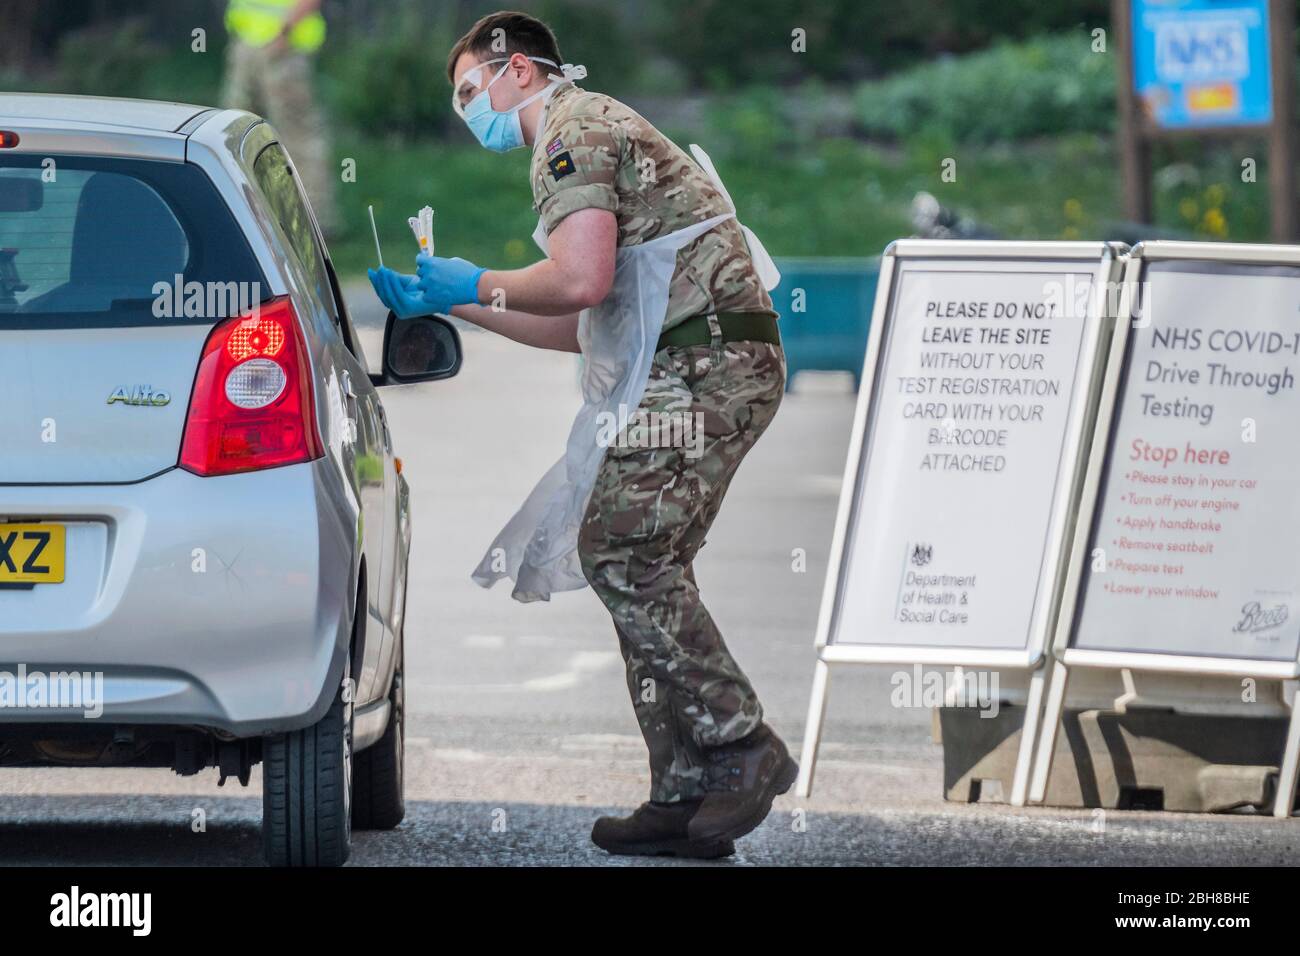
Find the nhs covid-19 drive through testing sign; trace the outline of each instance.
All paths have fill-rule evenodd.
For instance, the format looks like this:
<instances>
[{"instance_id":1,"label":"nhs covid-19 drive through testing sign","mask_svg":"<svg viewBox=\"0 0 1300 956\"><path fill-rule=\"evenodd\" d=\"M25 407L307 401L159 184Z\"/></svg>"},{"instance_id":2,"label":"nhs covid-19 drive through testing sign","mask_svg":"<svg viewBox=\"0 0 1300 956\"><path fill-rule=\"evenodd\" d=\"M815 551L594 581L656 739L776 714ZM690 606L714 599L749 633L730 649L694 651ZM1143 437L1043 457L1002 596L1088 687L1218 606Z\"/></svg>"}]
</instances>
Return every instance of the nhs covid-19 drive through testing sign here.
<instances>
[{"instance_id":1,"label":"nhs covid-19 drive through testing sign","mask_svg":"<svg viewBox=\"0 0 1300 956\"><path fill-rule=\"evenodd\" d=\"M1135 88L1145 113L1156 126L1168 129L1191 129L1228 125L1266 125L1272 121L1272 97L1270 73L1268 0L1132 0L1133 72Z\"/></svg>"}]
</instances>

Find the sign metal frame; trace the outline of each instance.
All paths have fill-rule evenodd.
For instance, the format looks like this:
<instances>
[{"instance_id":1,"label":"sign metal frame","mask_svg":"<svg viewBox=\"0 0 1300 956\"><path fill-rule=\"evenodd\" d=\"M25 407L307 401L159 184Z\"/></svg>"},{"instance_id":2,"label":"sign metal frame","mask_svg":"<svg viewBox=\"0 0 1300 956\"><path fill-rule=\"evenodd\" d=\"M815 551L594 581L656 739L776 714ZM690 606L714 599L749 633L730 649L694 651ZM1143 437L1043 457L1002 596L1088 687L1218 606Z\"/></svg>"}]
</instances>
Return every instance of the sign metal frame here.
<instances>
[{"instance_id":1,"label":"sign metal frame","mask_svg":"<svg viewBox=\"0 0 1300 956\"><path fill-rule=\"evenodd\" d=\"M1060 602L1060 589L1074 526L1073 513L1082 479L1107 351L1104 345L1114 323L1113 289L1121 274L1126 245L1109 242L1022 242L907 239L890 244L883 256L849 448L845 467L815 639L817 656L796 792L803 797L811 792L827 699L830 665L844 663L871 664L897 663L1032 671L1011 803L1022 806L1028 789L1030 762L1041 715L1046 673L1054 662L1048 648ZM1056 473L1069 479L1060 481L1049 514L1049 533L1041 579L1047 583L1035 605L1024 649L963 648L959 647L836 643L833 639L847 561L846 549L856 517L858 488L864 477L863 461L872 437L876 380L887 357L886 338L895 302L900 263L916 260L965 264L1019 262L1050 265L1086 264L1094 282L1080 344L1074 394L1070 395L1062 457Z\"/></svg>"}]
</instances>

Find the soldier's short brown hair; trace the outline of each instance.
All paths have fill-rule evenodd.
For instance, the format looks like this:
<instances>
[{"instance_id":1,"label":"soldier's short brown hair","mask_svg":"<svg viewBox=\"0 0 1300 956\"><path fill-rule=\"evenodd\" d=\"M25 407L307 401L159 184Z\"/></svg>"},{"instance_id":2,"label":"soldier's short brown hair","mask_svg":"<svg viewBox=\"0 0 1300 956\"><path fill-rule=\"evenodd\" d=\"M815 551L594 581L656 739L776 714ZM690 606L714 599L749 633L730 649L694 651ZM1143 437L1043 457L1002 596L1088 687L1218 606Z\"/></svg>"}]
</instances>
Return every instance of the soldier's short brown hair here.
<instances>
[{"instance_id":1,"label":"soldier's short brown hair","mask_svg":"<svg viewBox=\"0 0 1300 956\"><path fill-rule=\"evenodd\" d=\"M482 17L452 46L447 63L447 74L450 81L455 83L455 66L462 54L471 53L481 61L498 57L508 57L518 52L530 57L542 57L558 64L563 63L554 33L543 21L522 12L500 11ZM545 64L537 64L545 73L557 75L560 71Z\"/></svg>"}]
</instances>

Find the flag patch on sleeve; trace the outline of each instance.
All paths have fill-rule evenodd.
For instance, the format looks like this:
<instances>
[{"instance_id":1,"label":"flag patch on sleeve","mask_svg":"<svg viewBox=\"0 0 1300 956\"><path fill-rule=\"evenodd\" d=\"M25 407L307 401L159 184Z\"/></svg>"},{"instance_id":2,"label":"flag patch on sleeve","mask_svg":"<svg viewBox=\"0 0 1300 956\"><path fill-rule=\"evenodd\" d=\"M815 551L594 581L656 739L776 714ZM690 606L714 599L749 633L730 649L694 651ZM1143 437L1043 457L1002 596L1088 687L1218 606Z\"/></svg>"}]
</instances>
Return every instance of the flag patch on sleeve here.
<instances>
[{"instance_id":1,"label":"flag patch on sleeve","mask_svg":"<svg viewBox=\"0 0 1300 956\"><path fill-rule=\"evenodd\" d=\"M547 145L546 150L548 157L553 157L564 148L562 141L559 137L557 137Z\"/></svg>"},{"instance_id":2,"label":"flag patch on sleeve","mask_svg":"<svg viewBox=\"0 0 1300 956\"><path fill-rule=\"evenodd\" d=\"M548 164L549 168L554 180L558 180L575 172L575 167L570 153L567 150L551 159Z\"/></svg>"}]
</instances>

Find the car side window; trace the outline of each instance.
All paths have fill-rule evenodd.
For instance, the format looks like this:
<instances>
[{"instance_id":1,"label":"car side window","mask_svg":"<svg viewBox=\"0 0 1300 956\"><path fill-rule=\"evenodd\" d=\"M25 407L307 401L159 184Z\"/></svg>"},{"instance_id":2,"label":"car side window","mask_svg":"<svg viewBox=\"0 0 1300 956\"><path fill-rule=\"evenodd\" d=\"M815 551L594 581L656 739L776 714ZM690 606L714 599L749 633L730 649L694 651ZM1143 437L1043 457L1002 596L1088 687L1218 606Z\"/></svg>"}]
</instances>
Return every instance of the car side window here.
<instances>
[{"instance_id":1,"label":"car side window","mask_svg":"<svg viewBox=\"0 0 1300 956\"><path fill-rule=\"evenodd\" d=\"M318 299L325 307L335 325L341 324L326 268L324 252L320 245L310 213L282 147L278 144L272 144L261 151L254 164L254 173L263 192L294 253L312 284Z\"/></svg>"}]
</instances>

